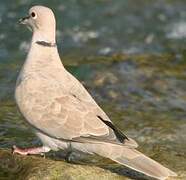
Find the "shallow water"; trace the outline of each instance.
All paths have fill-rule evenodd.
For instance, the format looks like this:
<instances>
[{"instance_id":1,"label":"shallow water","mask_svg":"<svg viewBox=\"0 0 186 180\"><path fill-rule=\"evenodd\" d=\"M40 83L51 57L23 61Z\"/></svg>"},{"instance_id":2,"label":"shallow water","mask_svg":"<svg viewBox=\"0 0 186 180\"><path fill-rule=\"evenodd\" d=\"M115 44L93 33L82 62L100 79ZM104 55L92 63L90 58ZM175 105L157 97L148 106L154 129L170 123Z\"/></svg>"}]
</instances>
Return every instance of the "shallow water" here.
<instances>
[{"instance_id":1,"label":"shallow water","mask_svg":"<svg viewBox=\"0 0 186 180\"><path fill-rule=\"evenodd\" d=\"M45 3L55 10L58 21L58 37L59 51L64 57L64 62L67 66L68 70L81 80L100 105L108 114L116 125L127 134L135 139L140 145L141 150L157 160L162 162L181 174L186 172L186 93L186 70L185 38L186 34L186 2L182 0L177 1L165 0L150 1L142 0L137 1L131 0L116 0L96 0L92 1L80 0L68 0L56 1ZM16 144L22 146L27 146L38 145L39 141L31 132L16 108L13 96L16 77L25 57L31 33L16 23L17 19L25 14L28 7L36 1L25 0L8 0L0 2L0 116L0 148L9 148ZM111 56L116 53L121 53L117 56ZM108 55L105 57L100 57L97 55ZM38 3L44 4L45 0ZM125 56L126 53L133 56Z\"/></svg>"},{"instance_id":2,"label":"shallow water","mask_svg":"<svg viewBox=\"0 0 186 180\"><path fill-rule=\"evenodd\" d=\"M40 0L35 1L33 0L9 0L0 2L0 62L12 61L15 57L17 61L22 61L23 55L28 46L28 42L30 38L30 33L24 28L20 27L17 23L19 18L25 16L29 7L36 4L44 4L54 9L57 18L58 40L60 52L65 55L71 53L79 55L83 55L110 54L116 52L134 54L132 53L152 52L150 53L173 52L179 53L180 51L185 49L186 25L186 2L183 0L155 0L137 0L139 1L131 0L95 0L91 1L83 0L56 0L52 1Z\"/></svg>"}]
</instances>

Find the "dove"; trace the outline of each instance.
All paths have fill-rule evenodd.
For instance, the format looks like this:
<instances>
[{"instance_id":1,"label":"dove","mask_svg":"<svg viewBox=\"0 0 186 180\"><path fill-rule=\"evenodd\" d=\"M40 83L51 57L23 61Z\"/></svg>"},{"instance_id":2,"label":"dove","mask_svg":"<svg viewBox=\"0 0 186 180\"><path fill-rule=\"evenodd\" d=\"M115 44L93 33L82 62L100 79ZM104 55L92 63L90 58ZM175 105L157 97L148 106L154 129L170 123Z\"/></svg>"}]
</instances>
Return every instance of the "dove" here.
<instances>
[{"instance_id":1,"label":"dove","mask_svg":"<svg viewBox=\"0 0 186 180\"><path fill-rule=\"evenodd\" d=\"M32 127L33 131L43 144L44 146L24 149L19 147L13 146L13 153L17 153L22 155L46 153L50 151L66 150L70 152L76 150L91 154L96 154L112 160L127 167L151 177L158 179L165 179L170 176L176 176L176 173L170 170L154 160L148 157L136 149L138 145L134 140L128 137L118 128L117 128L80 82L71 74L67 71L63 65L59 55L56 43L56 22L54 14L50 8L43 6L35 6L30 9L27 17L20 19L19 23L24 24L32 30L32 38L29 51L23 66L17 78L15 92L15 98L18 108L28 124Z\"/></svg>"}]
</instances>

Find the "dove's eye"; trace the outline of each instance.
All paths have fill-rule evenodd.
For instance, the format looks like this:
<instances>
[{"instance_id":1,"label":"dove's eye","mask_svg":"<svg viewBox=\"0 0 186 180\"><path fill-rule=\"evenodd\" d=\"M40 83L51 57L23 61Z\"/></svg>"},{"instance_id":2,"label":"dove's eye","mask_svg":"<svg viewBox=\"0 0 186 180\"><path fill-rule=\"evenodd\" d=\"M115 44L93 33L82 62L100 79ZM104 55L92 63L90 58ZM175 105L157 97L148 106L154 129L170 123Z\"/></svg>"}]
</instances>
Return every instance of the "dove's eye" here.
<instances>
[{"instance_id":1,"label":"dove's eye","mask_svg":"<svg viewBox=\"0 0 186 180\"><path fill-rule=\"evenodd\" d=\"M32 18L34 19L38 18L37 17L36 13L32 12L31 15Z\"/></svg>"}]
</instances>

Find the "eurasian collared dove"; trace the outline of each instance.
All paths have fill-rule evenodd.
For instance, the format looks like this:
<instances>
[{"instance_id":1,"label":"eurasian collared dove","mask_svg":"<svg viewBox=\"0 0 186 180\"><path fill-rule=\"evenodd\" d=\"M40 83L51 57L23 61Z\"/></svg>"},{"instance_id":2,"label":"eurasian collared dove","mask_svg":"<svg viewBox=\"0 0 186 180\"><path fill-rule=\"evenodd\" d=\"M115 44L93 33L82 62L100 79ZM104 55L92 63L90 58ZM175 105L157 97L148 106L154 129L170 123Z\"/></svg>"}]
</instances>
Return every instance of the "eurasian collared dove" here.
<instances>
[{"instance_id":1,"label":"eurasian collared dove","mask_svg":"<svg viewBox=\"0 0 186 180\"><path fill-rule=\"evenodd\" d=\"M23 155L44 153L52 150L56 151L60 149L72 149L81 151L92 154L97 154L104 157L109 158L123 165L152 177L159 179L165 179L169 176L177 176L174 172L165 167L136 150L137 143L123 134L112 122L109 118L98 105L79 81L66 70L62 64L58 52L55 39L56 35L56 24L54 15L51 9L43 6L34 6L29 11L29 15L26 17L21 19L20 23L25 24L31 28L33 33L30 50L17 80L15 94L16 102L22 114L34 130L37 136L41 139L43 146L37 148L21 149L14 146L14 153L18 153Z\"/></svg>"}]
</instances>

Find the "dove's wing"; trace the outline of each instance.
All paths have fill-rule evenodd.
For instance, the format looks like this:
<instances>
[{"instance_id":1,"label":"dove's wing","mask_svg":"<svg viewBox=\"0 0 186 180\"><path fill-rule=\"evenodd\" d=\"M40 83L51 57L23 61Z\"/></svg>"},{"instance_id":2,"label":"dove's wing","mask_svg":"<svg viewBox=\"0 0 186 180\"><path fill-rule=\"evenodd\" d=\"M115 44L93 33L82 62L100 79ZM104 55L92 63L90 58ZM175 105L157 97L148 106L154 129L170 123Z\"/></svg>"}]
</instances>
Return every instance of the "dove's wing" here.
<instances>
[{"instance_id":1,"label":"dove's wing","mask_svg":"<svg viewBox=\"0 0 186 180\"><path fill-rule=\"evenodd\" d=\"M27 79L28 83L25 82L24 85L27 89L31 89L34 85L34 92L29 91L27 92L31 94L24 97L29 97L32 100L26 100L30 102L29 109L23 111L24 116L32 126L49 136L60 139L72 140L77 141L86 141L88 138L92 140L104 141L116 143L122 143L126 142L127 145L132 146L137 146L135 142L127 138L120 130L115 127L108 117L103 111L96 103L89 94L79 81L70 75L70 81L72 85L70 86L66 82L66 88L63 86L64 82L60 84L59 81L52 81L45 78L37 78Z\"/></svg>"}]
</instances>

